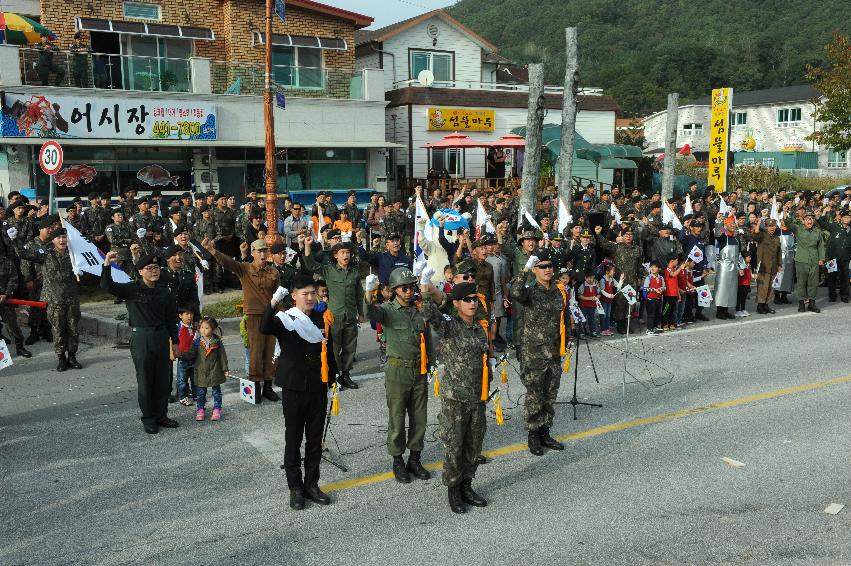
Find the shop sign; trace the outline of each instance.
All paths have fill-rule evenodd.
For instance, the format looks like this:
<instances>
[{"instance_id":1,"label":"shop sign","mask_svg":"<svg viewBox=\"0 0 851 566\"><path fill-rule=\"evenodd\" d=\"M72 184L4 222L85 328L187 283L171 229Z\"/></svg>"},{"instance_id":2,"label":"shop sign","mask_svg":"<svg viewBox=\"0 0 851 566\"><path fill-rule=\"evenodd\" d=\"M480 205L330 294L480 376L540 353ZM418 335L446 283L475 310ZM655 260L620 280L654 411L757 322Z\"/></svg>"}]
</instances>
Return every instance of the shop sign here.
<instances>
[{"instance_id":1,"label":"shop sign","mask_svg":"<svg viewBox=\"0 0 851 566\"><path fill-rule=\"evenodd\" d=\"M428 131L467 131L494 132L495 117L495 110L467 109L445 108L428 108Z\"/></svg>"},{"instance_id":2,"label":"shop sign","mask_svg":"<svg viewBox=\"0 0 851 566\"><path fill-rule=\"evenodd\" d=\"M178 140L215 140L217 136L217 124L214 103L134 98L81 97L58 95L21 95L6 92L2 112L1 137L15 137L71 139Z\"/></svg>"},{"instance_id":3,"label":"shop sign","mask_svg":"<svg viewBox=\"0 0 851 566\"><path fill-rule=\"evenodd\" d=\"M728 88L712 89L711 122L708 167L708 185L714 185L715 191L720 193L726 191L729 132L729 115L732 104L733 88Z\"/></svg>"}]
</instances>

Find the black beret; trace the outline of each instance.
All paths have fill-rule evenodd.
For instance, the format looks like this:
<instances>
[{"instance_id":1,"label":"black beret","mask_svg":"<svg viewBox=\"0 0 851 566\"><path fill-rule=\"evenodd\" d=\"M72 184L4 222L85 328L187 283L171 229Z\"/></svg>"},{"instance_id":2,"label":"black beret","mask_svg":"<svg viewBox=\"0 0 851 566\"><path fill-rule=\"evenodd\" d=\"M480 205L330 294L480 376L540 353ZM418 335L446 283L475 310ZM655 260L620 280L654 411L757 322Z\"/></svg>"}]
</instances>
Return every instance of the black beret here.
<instances>
[{"instance_id":1,"label":"black beret","mask_svg":"<svg viewBox=\"0 0 851 566\"><path fill-rule=\"evenodd\" d=\"M142 269L149 265L155 264L156 265L161 265L161 261L160 257L154 254L144 254L134 265L134 267L137 271Z\"/></svg>"},{"instance_id":2,"label":"black beret","mask_svg":"<svg viewBox=\"0 0 851 566\"><path fill-rule=\"evenodd\" d=\"M189 192L185 192L180 195L180 198L191 198L191 194Z\"/></svg>"},{"instance_id":3,"label":"black beret","mask_svg":"<svg viewBox=\"0 0 851 566\"><path fill-rule=\"evenodd\" d=\"M123 214L123 208L119 206L117 206L111 209L111 215L116 215L114 214L119 213Z\"/></svg>"},{"instance_id":4,"label":"black beret","mask_svg":"<svg viewBox=\"0 0 851 566\"><path fill-rule=\"evenodd\" d=\"M58 228L50 233L48 237L49 241L59 236L63 235L67 235L67 230L64 228Z\"/></svg>"},{"instance_id":5,"label":"black beret","mask_svg":"<svg viewBox=\"0 0 851 566\"><path fill-rule=\"evenodd\" d=\"M208 205L204 204L199 207L199 212L203 212L202 213L209 210L210 208Z\"/></svg>"},{"instance_id":6,"label":"black beret","mask_svg":"<svg viewBox=\"0 0 851 566\"><path fill-rule=\"evenodd\" d=\"M152 197L162 196L162 194L160 190L158 189L156 189L152 191L150 195Z\"/></svg>"},{"instance_id":7,"label":"black beret","mask_svg":"<svg viewBox=\"0 0 851 566\"><path fill-rule=\"evenodd\" d=\"M330 240L332 238L338 238L342 237L342 233L338 230L335 228L330 229L332 230L328 230L328 233L324 236Z\"/></svg>"},{"instance_id":8,"label":"black beret","mask_svg":"<svg viewBox=\"0 0 851 566\"><path fill-rule=\"evenodd\" d=\"M181 209L180 208L176 206L173 206L169 208L168 213L170 215L175 214L179 214L181 213Z\"/></svg>"},{"instance_id":9,"label":"black beret","mask_svg":"<svg viewBox=\"0 0 851 566\"><path fill-rule=\"evenodd\" d=\"M175 245L166 249L164 253L165 259L169 259L174 256L182 252L184 250L179 246Z\"/></svg>"},{"instance_id":10,"label":"black beret","mask_svg":"<svg viewBox=\"0 0 851 566\"><path fill-rule=\"evenodd\" d=\"M217 195L216 200L227 199L228 197L228 195L221 193ZM208 195L210 194L209 192Z\"/></svg>"},{"instance_id":11,"label":"black beret","mask_svg":"<svg viewBox=\"0 0 851 566\"><path fill-rule=\"evenodd\" d=\"M173 237L176 237L186 232L186 228L184 226L180 225L175 229L173 233Z\"/></svg>"},{"instance_id":12,"label":"black beret","mask_svg":"<svg viewBox=\"0 0 851 566\"><path fill-rule=\"evenodd\" d=\"M204 193L203 192L199 192L195 194L195 200L204 200L206 197Z\"/></svg>"},{"instance_id":13,"label":"black beret","mask_svg":"<svg viewBox=\"0 0 851 566\"><path fill-rule=\"evenodd\" d=\"M38 223L37 228L40 230L50 228L56 221L52 215L49 215L42 218Z\"/></svg>"},{"instance_id":14,"label":"black beret","mask_svg":"<svg viewBox=\"0 0 851 566\"><path fill-rule=\"evenodd\" d=\"M112 196L110 192L104 192L99 196L103 199L111 199L111 195Z\"/></svg>"},{"instance_id":15,"label":"black beret","mask_svg":"<svg viewBox=\"0 0 851 566\"><path fill-rule=\"evenodd\" d=\"M79 196L75 196L72 200L73 204L74 203L82 202L82 198Z\"/></svg>"},{"instance_id":16,"label":"black beret","mask_svg":"<svg viewBox=\"0 0 851 566\"><path fill-rule=\"evenodd\" d=\"M273 245L270 249L271 253L274 254L279 254L285 252L287 247L286 244L282 243L278 243Z\"/></svg>"},{"instance_id":17,"label":"black beret","mask_svg":"<svg viewBox=\"0 0 851 566\"><path fill-rule=\"evenodd\" d=\"M88 195L88 199L91 200L98 199L99 197L98 193L96 192L90 192Z\"/></svg>"},{"instance_id":18,"label":"black beret","mask_svg":"<svg viewBox=\"0 0 851 566\"><path fill-rule=\"evenodd\" d=\"M465 283L467 282L455 285L449 295L449 300L459 300L464 298L472 294L477 294L477 287L475 283Z\"/></svg>"},{"instance_id":19,"label":"black beret","mask_svg":"<svg viewBox=\"0 0 851 566\"><path fill-rule=\"evenodd\" d=\"M66 211L72 210L76 210L77 208L76 206L73 202L66 205L65 208Z\"/></svg>"},{"instance_id":20,"label":"black beret","mask_svg":"<svg viewBox=\"0 0 851 566\"><path fill-rule=\"evenodd\" d=\"M143 196L136 200L136 205L138 206L144 204L148 204L148 198Z\"/></svg>"},{"instance_id":21,"label":"black beret","mask_svg":"<svg viewBox=\"0 0 851 566\"><path fill-rule=\"evenodd\" d=\"M348 192L347 197L357 196L355 195L357 195L356 191L353 190Z\"/></svg>"}]
</instances>

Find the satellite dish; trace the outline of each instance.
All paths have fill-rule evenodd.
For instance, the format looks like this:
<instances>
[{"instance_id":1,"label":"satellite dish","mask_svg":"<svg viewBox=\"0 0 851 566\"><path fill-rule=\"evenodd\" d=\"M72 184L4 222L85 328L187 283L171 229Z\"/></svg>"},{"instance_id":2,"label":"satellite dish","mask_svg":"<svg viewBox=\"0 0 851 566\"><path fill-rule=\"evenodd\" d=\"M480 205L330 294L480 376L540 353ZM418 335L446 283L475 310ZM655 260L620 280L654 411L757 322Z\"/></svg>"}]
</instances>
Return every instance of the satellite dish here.
<instances>
[{"instance_id":1,"label":"satellite dish","mask_svg":"<svg viewBox=\"0 0 851 566\"><path fill-rule=\"evenodd\" d=\"M432 71L427 69L421 71L418 75L417 79L419 83L423 86L428 87L432 85L434 81L434 75Z\"/></svg>"}]
</instances>

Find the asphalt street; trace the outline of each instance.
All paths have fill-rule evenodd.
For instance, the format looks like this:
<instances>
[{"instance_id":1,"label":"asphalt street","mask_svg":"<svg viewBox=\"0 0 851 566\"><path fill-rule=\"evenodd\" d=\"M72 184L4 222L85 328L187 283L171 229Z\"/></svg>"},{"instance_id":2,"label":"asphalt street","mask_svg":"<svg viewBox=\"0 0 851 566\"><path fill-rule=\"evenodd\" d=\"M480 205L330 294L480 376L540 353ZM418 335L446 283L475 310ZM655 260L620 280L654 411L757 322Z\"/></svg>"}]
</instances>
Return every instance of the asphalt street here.
<instances>
[{"instance_id":1,"label":"asphalt street","mask_svg":"<svg viewBox=\"0 0 851 566\"><path fill-rule=\"evenodd\" d=\"M797 313L794 304L769 317L754 314L745 320L706 323L659 336L591 341L590 348L599 383L595 382L587 349L580 346L578 396L603 408L580 407L574 421L570 404L559 405L553 433L567 441L567 450L534 457L525 450L521 386L511 360L505 425L499 428L490 418L484 446L493 459L480 468L474 484L490 505L458 517L449 511L439 472L442 448L435 438L439 400L430 399L427 441L423 456L435 478L402 486L388 478L390 460L385 447L386 406L373 333L364 327L356 373L362 388L341 393L341 415L333 419L328 439L329 458L348 467L348 473L323 462L322 481L334 504L291 512L281 469L282 423L280 404L248 405L239 399L236 380L226 384L223 421L195 423L193 407L169 406L181 427L148 437L140 425L130 353L105 343L86 343L78 356L86 368L57 374L51 346L43 342L33 348L36 355L0 372L0 564L355 564L697 564L729 562L760 564L851 564L851 485L849 481L851 433L845 419L851 410L848 318L851 306L820 301L823 314ZM225 336L232 369L243 368L240 337ZM560 400L571 399L573 372L563 380ZM849 506L834 516L823 511L832 502ZM625 348L627 368L633 377L622 394ZM735 468L722 457L745 464Z\"/></svg>"}]
</instances>

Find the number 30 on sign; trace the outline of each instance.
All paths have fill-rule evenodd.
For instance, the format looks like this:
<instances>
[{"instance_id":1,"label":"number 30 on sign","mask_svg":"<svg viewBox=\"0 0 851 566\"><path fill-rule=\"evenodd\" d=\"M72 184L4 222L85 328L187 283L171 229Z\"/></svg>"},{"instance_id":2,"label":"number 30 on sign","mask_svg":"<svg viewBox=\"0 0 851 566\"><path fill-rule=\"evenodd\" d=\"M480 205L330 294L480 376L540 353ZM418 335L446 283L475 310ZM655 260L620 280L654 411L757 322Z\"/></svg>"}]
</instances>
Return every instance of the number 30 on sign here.
<instances>
[{"instance_id":1,"label":"number 30 on sign","mask_svg":"<svg viewBox=\"0 0 851 566\"><path fill-rule=\"evenodd\" d=\"M59 143L53 140L51 140L44 143L41 147L39 155L39 163L44 173L48 175L54 175L61 169L63 162L63 151Z\"/></svg>"}]
</instances>

